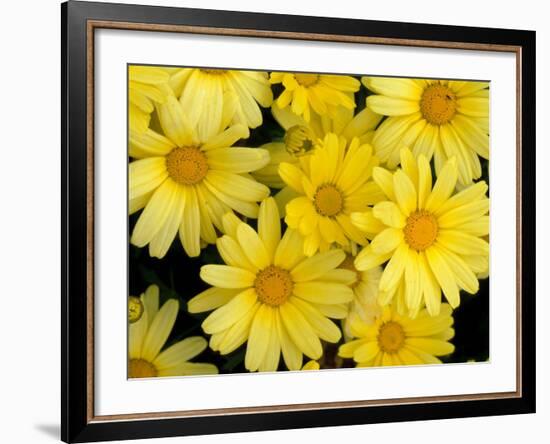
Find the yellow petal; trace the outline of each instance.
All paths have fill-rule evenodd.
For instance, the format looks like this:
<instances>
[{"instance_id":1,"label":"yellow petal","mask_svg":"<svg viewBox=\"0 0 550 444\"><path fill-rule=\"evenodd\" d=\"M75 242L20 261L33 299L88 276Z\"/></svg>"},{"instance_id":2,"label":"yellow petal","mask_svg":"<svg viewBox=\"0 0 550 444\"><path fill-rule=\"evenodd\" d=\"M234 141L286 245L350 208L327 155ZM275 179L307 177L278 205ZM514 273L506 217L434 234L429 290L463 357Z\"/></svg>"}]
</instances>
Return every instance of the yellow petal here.
<instances>
[{"instance_id":1,"label":"yellow petal","mask_svg":"<svg viewBox=\"0 0 550 444\"><path fill-rule=\"evenodd\" d=\"M438 340L426 338L408 338L405 342L409 345L422 350L427 353L437 356L442 356L447 355L453 353L454 349L454 345L450 344L450 343Z\"/></svg>"},{"instance_id":2,"label":"yellow petal","mask_svg":"<svg viewBox=\"0 0 550 444\"><path fill-rule=\"evenodd\" d=\"M267 305L261 304L252 322L247 345L245 359L245 366L248 371L257 371L267 352L267 346L270 340L270 336L274 334L273 327L274 316L273 312L273 308Z\"/></svg>"},{"instance_id":3,"label":"yellow petal","mask_svg":"<svg viewBox=\"0 0 550 444\"><path fill-rule=\"evenodd\" d=\"M185 191L185 205L183 211L183 215L179 229L179 233L180 239L186 253L191 257L195 257L200 255L200 214L197 196L194 187L181 188Z\"/></svg>"},{"instance_id":4,"label":"yellow petal","mask_svg":"<svg viewBox=\"0 0 550 444\"><path fill-rule=\"evenodd\" d=\"M149 252L151 257L163 258L166 254L174 239L182 222L182 218L184 213L184 208L186 201L184 188L176 185L172 202L170 206L169 214L166 220L159 230L151 240L149 246Z\"/></svg>"},{"instance_id":5,"label":"yellow petal","mask_svg":"<svg viewBox=\"0 0 550 444\"><path fill-rule=\"evenodd\" d=\"M341 250L331 250L324 253L320 253L308 258L301 262L295 267L291 271L292 278L297 282L301 282L313 280L322 277L324 273L337 267L345 258L345 253Z\"/></svg>"},{"instance_id":6,"label":"yellow petal","mask_svg":"<svg viewBox=\"0 0 550 444\"><path fill-rule=\"evenodd\" d=\"M298 263L304 259L302 239L298 232L290 228L287 228L280 242L277 247L274 258L274 264L288 270L294 268Z\"/></svg>"},{"instance_id":7,"label":"yellow petal","mask_svg":"<svg viewBox=\"0 0 550 444\"><path fill-rule=\"evenodd\" d=\"M454 277L452 271L439 250L434 245L425 251L426 257L433 273L450 305L455 309L460 303L459 291Z\"/></svg>"},{"instance_id":8,"label":"yellow petal","mask_svg":"<svg viewBox=\"0 0 550 444\"><path fill-rule=\"evenodd\" d=\"M236 142L240 139L247 138L249 134L249 132L246 126L240 124L236 124L217 134L213 137L210 138L200 147L204 150L210 150L214 149L231 147Z\"/></svg>"},{"instance_id":9,"label":"yellow petal","mask_svg":"<svg viewBox=\"0 0 550 444\"><path fill-rule=\"evenodd\" d=\"M373 240L370 245L373 253L376 254L381 255L389 253L397 248L404 240L404 235L402 229L392 228L387 228L377 235Z\"/></svg>"},{"instance_id":10,"label":"yellow petal","mask_svg":"<svg viewBox=\"0 0 550 444\"><path fill-rule=\"evenodd\" d=\"M408 257L408 251L409 249L406 243L402 243L395 251L385 268L380 281L380 289L383 291L388 291L395 287L403 274Z\"/></svg>"},{"instance_id":11,"label":"yellow petal","mask_svg":"<svg viewBox=\"0 0 550 444\"><path fill-rule=\"evenodd\" d=\"M299 282L294 285L294 294L303 299L310 302L322 304L336 304L350 302L353 298L353 291L346 285L332 282L312 281L310 282Z\"/></svg>"},{"instance_id":12,"label":"yellow petal","mask_svg":"<svg viewBox=\"0 0 550 444\"><path fill-rule=\"evenodd\" d=\"M270 192L266 186L254 180L238 174L224 171L208 171L208 181L217 189L226 194L236 199L251 202L258 202L268 197Z\"/></svg>"},{"instance_id":13,"label":"yellow petal","mask_svg":"<svg viewBox=\"0 0 550 444\"><path fill-rule=\"evenodd\" d=\"M375 358L380 351L380 349L377 342L373 341L372 342L368 342L360 346L354 351L353 358L356 362L364 362L369 361Z\"/></svg>"},{"instance_id":14,"label":"yellow petal","mask_svg":"<svg viewBox=\"0 0 550 444\"><path fill-rule=\"evenodd\" d=\"M167 98L167 102L157 107L160 123L165 134L168 138L178 146L191 146L195 141L193 135L192 128L187 119L181 105L176 98L171 96Z\"/></svg>"},{"instance_id":15,"label":"yellow petal","mask_svg":"<svg viewBox=\"0 0 550 444\"><path fill-rule=\"evenodd\" d=\"M208 161L209 167L214 170L228 171L234 173L246 173L257 170L265 166L269 163L269 151L258 148L249 148L233 147L231 148L221 148L205 151Z\"/></svg>"},{"instance_id":16,"label":"yellow petal","mask_svg":"<svg viewBox=\"0 0 550 444\"><path fill-rule=\"evenodd\" d=\"M209 264L201 267L200 274L201 279L213 286L217 286L223 288L243 288L252 287L255 279L256 275L248 270L240 268L223 265Z\"/></svg>"},{"instance_id":17,"label":"yellow petal","mask_svg":"<svg viewBox=\"0 0 550 444\"><path fill-rule=\"evenodd\" d=\"M257 298L255 291L250 288L240 293L232 299L226 304L212 312L202 323L202 328L206 333L211 334L222 331L230 327L246 315L249 310L251 310L256 302Z\"/></svg>"},{"instance_id":18,"label":"yellow petal","mask_svg":"<svg viewBox=\"0 0 550 444\"><path fill-rule=\"evenodd\" d=\"M250 261L239 243L233 238L227 235L224 235L216 241L217 248L220 255L226 264L232 266L248 270L253 273L257 273L259 269Z\"/></svg>"},{"instance_id":19,"label":"yellow petal","mask_svg":"<svg viewBox=\"0 0 550 444\"><path fill-rule=\"evenodd\" d=\"M279 307L282 322L288 333L291 339L301 351L303 353L311 359L319 359L322 354L322 347L318 337L315 333L312 328L304 317L292 304L287 302Z\"/></svg>"},{"instance_id":20,"label":"yellow petal","mask_svg":"<svg viewBox=\"0 0 550 444\"><path fill-rule=\"evenodd\" d=\"M163 183L168 176L165 159L161 157L151 157L131 162L129 166L129 199L132 200L153 191Z\"/></svg>"},{"instance_id":21,"label":"yellow petal","mask_svg":"<svg viewBox=\"0 0 550 444\"><path fill-rule=\"evenodd\" d=\"M404 216L409 216L411 212L416 211L417 199L417 194L414 185L408 176L403 171L399 170L393 175L393 181L395 197L400 209Z\"/></svg>"},{"instance_id":22,"label":"yellow petal","mask_svg":"<svg viewBox=\"0 0 550 444\"><path fill-rule=\"evenodd\" d=\"M216 287L212 287L200 293L187 302L187 310L191 313L199 313L215 309L227 303L241 291L238 289L227 289Z\"/></svg>"},{"instance_id":23,"label":"yellow petal","mask_svg":"<svg viewBox=\"0 0 550 444\"><path fill-rule=\"evenodd\" d=\"M139 218L134 228L131 239L132 244L141 247L145 246L156 235L168 218L171 212L171 208L177 196L177 184L171 180L165 180L159 188L153 194Z\"/></svg>"},{"instance_id":24,"label":"yellow petal","mask_svg":"<svg viewBox=\"0 0 550 444\"><path fill-rule=\"evenodd\" d=\"M153 363L158 370L160 371L167 368L174 367L193 358L206 349L207 345L207 341L202 337L195 336L187 338L177 343L165 350L157 356Z\"/></svg>"},{"instance_id":25,"label":"yellow petal","mask_svg":"<svg viewBox=\"0 0 550 444\"><path fill-rule=\"evenodd\" d=\"M464 205L469 204L480 199L485 196L488 189L487 185L483 180L466 188L450 198L434 213L438 216L443 214L449 211Z\"/></svg>"},{"instance_id":26,"label":"yellow petal","mask_svg":"<svg viewBox=\"0 0 550 444\"><path fill-rule=\"evenodd\" d=\"M408 115L420 111L420 102L378 95L372 95L367 98L367 107L371 109L376 113L388 116L399 116Z\"/></svg>"},{"instance_id":27,"label":"yellow petal","mask_svg":"<svg viewBox=\"0 0 550 444\"><path fill-rule=\"evenodd\" d=\"M276 204L274 198L268 198L261 203L258 221L258 233L268 254L270 262L274 259L276 250L281 239L281 228L279 212Z\"/></svg>"},{"instance_id":28,"label":"yellow petal","mask_svg":"<svg viewBox=\"0 0 550 444\"><path fill-rule=\"evenodd\" d=\"M232 352L246 342L249 336L250 327L257 311L261 304L258 300L249 311L245 315L229 328L225 332L225 334L219 345L218 349L221 354L227 354Z\"/></svg>"},{"instance_id":29,"label":"yellow petal","mask_svg":"<svg viewBox=\"0 0 550 444\"><path fill-rule=\"evenodd\" d=\"M374 253L369 245L359 252L355 260L354 264L357 269L362 271L371 269L382 264L387 261L391 258L393 253L389 253L381 255Z\"/></svg>"},{"instance_id":30,"label":"yellow petal","mask_svg":"<svg viewBox=\"0 0 550 444\"><path fill-rule=\"evenodd\" d=\"M152 363L157 356L167 339L171 331L176 319L179 307L178 301L174 299L169 299L161 308L151 323L146 337L145 337L142 349L142 358Z\"/></svg>"},{"instance_id":31,"label":"yellow petal","mask_svg":"<svg viewBox=\"0 0 550 444\"><path fill-rule=\"evenodd\" d=\"M160 134L148 128L145 132L132 131L130 128L129 135L129 156L135 158L142 158L160 156L166 156L175 146L172 141Z\"/></svg>"},{"instance_id":32,"label":"yellow petal","mask_svg":"<svg viewBox=\"0 0 550 444\"><path fill-rule=\"evenodd\" d=\"M437 237L437 242L439 243L448 249L460 255L489 255L489 244L485 240L457 230L440 230Z\"/></svg>"},{"instance_id":33,"label":"yellow petal","mask_svg":"<svg viewBox=\"0 0 550 444\"><path fill-rule=\"evenodd\" d=\"M438 224L440 228L454 228L471 222L487 214L489 210L489 199L482 199L468 204L463 205L446 212L447 213L441 215L438 219Z\"/></svg>"},{"instance_id":34,"label":"yellow petal","mask_svg":"<svg viewBox=\"0 0 550 444\"><path fill-rule=\"evenodd\" d=\"M293 164L285 162L282 162L279 166L279 174L283 181L295 191L303 195L304 191L302 181L303 174L301 170Z\"/></svg>"},{"instance_id":35,"label":"yellow petal","mask_svg":"<svg viewBox=\"0 0 550 444\"><path fill-rule=\"evenodd\" d=\"M322 339L329 342L334 343L338 342L342 336L339 328L331 321L322 314L322 313L309 303L299 299L300 298L292 298L291 300L293 305L301 312L308 321L317 335Z\"/></svg>"},{"instance_id":36,"label":"yellow petal","mask_svg":"<svg viewBox=\"0 0 550 444\"><path fill-rule=\"evenodd\" d=\"M395 228L403 228L406 223L406 218L401 212L398 207L394 202L387 201L385 202L381 202L375 205L373 209L373 215L387 226Z\"/></svg>"},{"instance_id":37,"label":"yellow petal","mask_svg":"<svg viewBox=\"0 0 550 444\"><path fill-rule=\"evenodd\" d=\"M264 245L258 234L247 224L241 223L237 229L237 237L240 244L243 248L245 254L253 265L261 270L267 267L270 263L270 258Z\"/></svg>"},{"instance_id":38,"label":"yellow petal","mask_svg":"<svg viewBox=\"0 0 550 444\"><path fill-rule=\"evenodd\" d=\"M432 188L432 180L431 169L428 161L426 157L421 153L418 158L418 174L419 178L418 185L418 208L421 209L425 208L426 203L430 195Z\"/></svg>"},{"instance_id":39,"label":"yellow petal","mask_svg":"<svg viewBox=\"0 0 550 444\"><path fill-rule=\"evenodd\" d=\"M475 274L463 259L459 256L448 250L438 246L447 263L452 271L458 286L471 294L476 294L479 289L479 283Z\"/></svg>"},{"instance_id":40,"label":"yellow petal","mask_svg":"<svg viewBox=\"0 0 550 444\"><path fill-rule=\"evenodd\" d=\"M369 89L379 94L391 97L404 99L414 101L418 100L419 101L423 92L423 88L411 79L399 78L371 77L363 77L362 80L363 84Z\"/></svg>"},{"instance_id":41,"label":"yellow petal","mask_svg":"<svg viewBox=\"0 0 550 444\"><path fill-rule=\"evenodd\" d=\"M457 177L457 173L456 162L452 161L448 161L439 174L436 182L431 193L426 202L425 209L432 212L437 211L445 203L456 187Z\"/></svg>"},{"instance_id":42,"label":"yellow petal","mask_svg":"<svg viewBox=\"0 0 550 444\"><path fill-rule=\"evenodd\" d=\"M435 316L440 313L441 301L441 289L427 261L425 253L423 252L419 254L419 263L420 279L422 286L422 291L424 295L424 300L428 311L431 316Z\"/></svg>"},{"instance_id":43,"label":"yellow petal","mask_svg":"<svg viewBox=\"0 0 550 444\"><path fill-rule=\"evenodd\" d=\"M299 370L302 365L302 353L298 347L290 337L281 319L280 313L275 317L276 331L278 332L281 349L284 361L289 370Z\"/></svg>"},{"instance_id":44,"label":"yellow petal","mask_svg":"<svg viewBox=\"0 0 550 444\"><path fill-rule=\"evenodd\" d=\"M254 202L246 201L239 198L236 198L226 193L225 191L218 188L212 184L207 176L203 183L208 191L228 207L248 217L257 218L259 209L258 205Z\"/></svg>"}]
</instances>

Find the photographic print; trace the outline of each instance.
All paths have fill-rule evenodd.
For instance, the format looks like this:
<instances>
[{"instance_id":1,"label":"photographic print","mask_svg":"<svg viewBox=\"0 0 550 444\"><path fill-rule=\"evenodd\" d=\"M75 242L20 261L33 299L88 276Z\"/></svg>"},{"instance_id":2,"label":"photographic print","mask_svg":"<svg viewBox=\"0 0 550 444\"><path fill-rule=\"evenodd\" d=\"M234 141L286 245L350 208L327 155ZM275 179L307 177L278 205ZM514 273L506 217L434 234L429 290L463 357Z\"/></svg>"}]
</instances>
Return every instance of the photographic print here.
<instances>
[{"instance_id":1,"label":"photographic print","mask_svg":"<svg viewBox=\"0 0 550 444\"><path fill-rule=\"evenodd\" d=\"M521 30L70 1L62 5L62 291L61 438L67 442L87 442L532 413L536 411L535 282L535 32Z\"/></svg>"},{"instance_id":2,"label":"photographic print","mask_svg":"<svg viewBox=\"0 0 550 444\"><path fill-rule=\"evenodd\" d=\"M128 378L134 378L462 363L489 361L489 81L351 75L129 64L128 69L128 338Z\"/></svg>"}]
</instances>

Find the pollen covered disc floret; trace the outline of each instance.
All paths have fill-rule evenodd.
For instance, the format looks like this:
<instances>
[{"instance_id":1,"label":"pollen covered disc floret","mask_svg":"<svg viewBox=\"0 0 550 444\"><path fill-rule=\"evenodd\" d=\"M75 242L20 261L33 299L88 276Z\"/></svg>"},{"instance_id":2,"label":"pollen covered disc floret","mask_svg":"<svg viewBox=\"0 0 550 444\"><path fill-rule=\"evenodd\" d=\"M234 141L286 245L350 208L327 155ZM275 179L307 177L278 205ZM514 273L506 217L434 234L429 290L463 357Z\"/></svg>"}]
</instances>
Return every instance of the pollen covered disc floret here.
<instances>
[{"instance_id":1,"label":"pollen covered disc floret","mask_svg":"<svg viewBox=\"0 0 550 444\"><path fill-rule=\"evenodd\" d=\"M335 186L331 184L325 184L318 187L314 197L314 205L316 210L320 215L329 217L338 215L343 210L344 202L344 197L341 191Z\"/></svg>"},{"instance_id":2,"label":"pollen covered disc floret","mask_svg":"<svg viewBox=\"0 0 550 444\"><path fill-rule=\"evenodd\" d=\"M435 84L428 86L424 91L420 103L420 109L423 116L428 122L437 125L447 124L454 116L456 112L456 94L447 86L440 84Z\"/></svg>"},{"instance_id":3,"label":"pollen covered disc floret","mask_svg":"<svg viewBox=\"0 0 550 444\"><path fill-rule=\"evenodd\" d=\"M438 231L438 226L436 217L428 211L423 210L419 210L410 214L406 221L404 232L405 241L409 244L410 247L418 251L423 251L433 245L437 237Z\"/></svg>"},{"instance_id":4,"label":"pollen covered disc floret","mask_svg":"<svg viewBox=\"0 0 550 444\"><path fill-rule=\"evenodd\" d=\"M140 378L155 377L158 375L158 371L154 365L148 361L143 359L130 359L128 369L128 374L129 378Z\"/></svg>"},{"instance_id":5,"label":"pollen covered disc floret","mask_svg":"<svg viewBox=\"0 0 550 444\"><path fill-rule=\"evenodd\" d=\"M306 86L311 86L315 84L319 81L319 75L315 74L295 74L295 78L297 82L301 85Z\"/></svg>"},{"instance_id":6,"label":"pollen covered disc floret","mask_svg":"<svg viewBox=\"0 0 550 444\"><path fill-rule=\"evenodd\" d=\"M144 311L144 307L142 302L141 302L140 298L134 296L130 296L128 303L129 322L134 323L138 321L142 316Z\"/></svg>"},{"instance_id":7,"label":"pollen covered disc floret","mask_svg":"<svg viewBox=\"0 0 550 444\"><path fill-rule=\"evenodd\" d=\"M227 73L227 70L219 69L201 69L201 71L207 74L216 75L221 75Z\"/></svg>"},{"instance_id":8,"label":"pollen covered disc floret","mask_svg":"<svg viewBox=\"0 0 550 444\"><path fill-rule=\"evenodd\" d=\"M168 173L173 180L184 185L194 185L202 181L206 175L209 169L208 161L204 153L198 147L179 147L172 150L166 157L166 166Z\"/></svg>"},{"instance_id":9,"label":"pollen covered disc floret","mask_svg":"<svg viewBox=\"0 0 550 444\"><path fill-rule=\"evenodd\" d=\"M294 286L290 273L286 270L280 267L274 265L270 265L258 273L254 282L254 286L259 299L264 303L271 306L278 306L286 302L289 297L292 293Z\"/></svg>"},{"instance_id":10,"label":"pollen covered disc floret","mask_svg":"<svg viewBox=\"0 0 550 444\"><path fill-rule=\"evenodd\" d=\"M286 131L284 138L285 147L288 153L295 155L304 155L312 149L314 145L314 135L311 129L304 125L294 125Z\"/></svg>"},{"instance_id":11,"label":"pollen covered disc floret","mask_svg":"<svg viewBox=\"0 0 550 444\"><path fill-rule=\"evenodd\" d=\"M379 332L377 337L378 343L380 350L386 353L395 353L399 351L403 346L405 341L405 334L403 329L401 325L394 321L388 321L379 328Z\"/></svg>"}]
</instances>

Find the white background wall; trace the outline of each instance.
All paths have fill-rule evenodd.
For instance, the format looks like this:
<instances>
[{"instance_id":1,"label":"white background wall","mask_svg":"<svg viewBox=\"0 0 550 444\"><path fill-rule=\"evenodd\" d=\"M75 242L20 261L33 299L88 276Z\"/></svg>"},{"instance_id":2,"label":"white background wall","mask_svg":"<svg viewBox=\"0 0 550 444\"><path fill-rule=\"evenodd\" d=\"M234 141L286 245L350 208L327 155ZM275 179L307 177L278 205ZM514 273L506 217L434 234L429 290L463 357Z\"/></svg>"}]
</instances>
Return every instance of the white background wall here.
<instances>
[{"instance_id":1,"label":"white background wall","mask_svg":"<svg viewBox=\"0 0 550 444\"><path fill-rule=\"evenodd\" d=\"M60 23L59 0L28 0L4 2L0 22L0 365L0 442L37 444L57 441L59 432L59 382L60 206ZM550 215L547 193L550 188L550 178L546 166L550 159L550 138L547 131L550 95L550 31L544 3L536 0L496 1L463 0L456 2L429 0L370 1L340 0L331 2L284 0L261 2L257 0L209 0L161 1L147 0L148 4L371 19L525 29L537 30L537 201L538 205L537 224L537 291L538 413L534 415L359 426L168 439L150 442L214 443L220 441L234 443L326 442L347 442L355 440L388 444L407 442L428 444L494 441L505 442L521 442L529 438L535 442L544 442L550 417L549 351L550 327L545 315L550 308L548 298L550 287L545 279L550 263L545 253L550 237L546 229Z\"/></svg>"}]
</instances>

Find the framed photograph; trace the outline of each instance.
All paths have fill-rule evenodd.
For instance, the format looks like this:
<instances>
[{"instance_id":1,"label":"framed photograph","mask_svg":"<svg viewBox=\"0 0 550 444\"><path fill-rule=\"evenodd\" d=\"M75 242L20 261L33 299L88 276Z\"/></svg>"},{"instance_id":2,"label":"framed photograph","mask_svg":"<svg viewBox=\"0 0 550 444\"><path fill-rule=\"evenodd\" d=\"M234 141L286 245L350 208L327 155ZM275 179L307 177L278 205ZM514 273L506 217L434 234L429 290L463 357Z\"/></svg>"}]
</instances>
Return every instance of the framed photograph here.
<instances>
[{"instance_id":1,"label":"framed photograph","mask_svg":"<svg viewBox=\"0 0 550 444\"><path fill-rule=\"evenodd\" d=\"M526 413L535 412L535 32L525 31L69 1L62 5L62 254L62 440L80 442Z\"/></svg>"}]
</instances>

